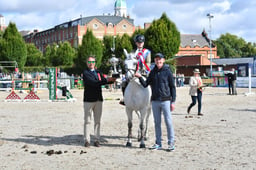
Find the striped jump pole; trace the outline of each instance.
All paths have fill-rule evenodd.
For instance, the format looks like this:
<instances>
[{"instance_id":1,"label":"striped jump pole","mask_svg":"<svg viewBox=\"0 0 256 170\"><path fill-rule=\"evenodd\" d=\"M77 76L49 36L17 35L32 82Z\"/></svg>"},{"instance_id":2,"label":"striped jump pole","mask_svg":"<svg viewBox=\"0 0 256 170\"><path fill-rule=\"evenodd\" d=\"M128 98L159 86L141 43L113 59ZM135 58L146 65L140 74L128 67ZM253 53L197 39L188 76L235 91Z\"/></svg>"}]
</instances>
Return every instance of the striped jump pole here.
<instances>
[{"instance_id":1,"label":"striped jump pole","mask_svg":"<svg viewBox=\"0 0 256 170\"><path fill-rule=\"evenodd\" d=\"M35 94L34 90L34 86L35 82L31 80L15 80L17 81L12 80L14 81L9 81L12 85L12 89L10 94L6 97L5 101L21 101L21 99L15 92L15 90L28 90L30 91L28 95L24 98L24 101L38 101L41 99ZM33 87L15 87L16 83L28 83L32 84Z\"/></svg>"}]
</instances>

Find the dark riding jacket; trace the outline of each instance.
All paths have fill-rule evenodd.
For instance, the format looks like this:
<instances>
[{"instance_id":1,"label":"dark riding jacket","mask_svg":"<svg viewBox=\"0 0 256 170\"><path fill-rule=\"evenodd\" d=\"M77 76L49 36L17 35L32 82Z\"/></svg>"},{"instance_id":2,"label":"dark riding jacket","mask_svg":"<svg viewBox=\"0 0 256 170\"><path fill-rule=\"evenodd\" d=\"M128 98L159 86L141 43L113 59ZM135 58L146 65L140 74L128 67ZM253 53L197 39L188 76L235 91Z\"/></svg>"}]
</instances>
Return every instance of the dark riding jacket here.
<instances>
[{"instance_id":1,"label":"dark riding jacket","mask_svg":"<svg viewBox=\"0 0 256 170\"><path fill-rule=\"evenodd\" d=\"M83 75L84 93L84 97L83 101L86 102L90 102L103 101L102 91L102 87L101 86L106 84L108 83L106 78L97 70L95 70L95 72L88 69L86 69L85 71L84 69Z\"/></svg>"},{"instance_id":2,"label":"dark riding jacket","mask_svg":"<svg viewBox=\"0 0 256 170\"><path fill-rule=\"evenodd\" d=\"M139 79L141 84L145 87L147 87L149 84L151 87L152 91L152 95L151 100L154 101L165 101L170 100L172 103L175 102L176 98L176 92L175 81L172 73L168 65L162 65L164 66L160 69L158 69L156 65L151 71L148 78L147 78L145 82L141 76Z\"/></svg>"}]
</instances>

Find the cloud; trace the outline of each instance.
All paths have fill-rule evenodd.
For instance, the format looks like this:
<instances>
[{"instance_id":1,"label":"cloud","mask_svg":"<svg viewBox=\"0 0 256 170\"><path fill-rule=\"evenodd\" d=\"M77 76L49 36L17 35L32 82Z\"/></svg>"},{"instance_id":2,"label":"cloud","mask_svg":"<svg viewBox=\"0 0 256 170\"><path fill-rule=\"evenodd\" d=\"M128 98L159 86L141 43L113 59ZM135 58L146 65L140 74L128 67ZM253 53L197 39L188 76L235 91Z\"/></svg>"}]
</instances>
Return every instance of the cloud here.
<instances>
[{"instance_id":1,"label":"cloud","mask_svg":"<svg viewBox=\"0 0 256 170\"><path fill-rule=\"evenodd\" d=\"M41 1L29 0L24 1L20 0L9 0L7 1L0 1L0 11L7 12L24 13L37 12L42 13L56 11L62 11L72 6L76 1L74 0L65 1L53 0L45 0Z\"/></svg>"},{"instance_id":2,"label":"cloud","mask_svg":"<svg viewBox=\"0 0 256 170\"><path fill-rule=\"evenodd\" d=\"M200 34L204 28L207 32L209 29L209 21L207 17L207 13L211 13L215 16L212 20L212 35L213 39L217 39L221 34L230 33L240 36L248 41L256 42L256 36L255 32L256 28L256 22L254 22L256 14L256 1L252 0L240 1L242 0L213 0L209 1L203 0L127 0L128 13L134 21L136 26L143 26L145 22L150 22L161 17L162 13L165 12L170 19L174 22L179 30L183 34ZM19 30L30 30L37 29L42 30L51 28L54 26L82 16L102 15L104 13L109 13L114 14L114 0L106 1L108 0L45 0L41 1L35 0L0 0L0 8L1 14L5 16L7 24L11 21L15 22Z\"/></svg>"}]
</instances>

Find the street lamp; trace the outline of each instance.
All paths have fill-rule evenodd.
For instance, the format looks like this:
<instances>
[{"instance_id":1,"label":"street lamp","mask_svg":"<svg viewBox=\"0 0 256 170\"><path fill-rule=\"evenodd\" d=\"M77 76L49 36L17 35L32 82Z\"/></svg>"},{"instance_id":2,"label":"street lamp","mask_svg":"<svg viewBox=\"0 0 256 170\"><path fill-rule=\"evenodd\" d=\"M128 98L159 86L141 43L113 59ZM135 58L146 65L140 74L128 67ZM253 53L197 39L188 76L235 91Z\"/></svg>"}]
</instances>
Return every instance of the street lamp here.
<instances>
[{"instance_id":1,"label":"street lamp","mask_svg":"<svg viewBox=\"0 0 256 170\"><path fill-rule=\"evenodd\" d=\"M210 45L210 76L212 79L212 47L211 32L211 20L214 16L212 14L208 13L207 16L209 19L209 31Z\"/></svg>"}]
</instances>

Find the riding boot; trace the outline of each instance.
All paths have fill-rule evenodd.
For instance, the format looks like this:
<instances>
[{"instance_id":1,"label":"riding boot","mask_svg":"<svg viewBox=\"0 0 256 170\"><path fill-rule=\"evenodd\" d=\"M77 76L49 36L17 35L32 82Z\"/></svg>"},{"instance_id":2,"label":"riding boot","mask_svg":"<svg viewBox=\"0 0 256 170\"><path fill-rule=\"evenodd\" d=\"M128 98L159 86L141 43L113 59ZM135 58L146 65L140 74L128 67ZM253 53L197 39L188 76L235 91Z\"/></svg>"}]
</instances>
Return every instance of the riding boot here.
<instances>
[{"instance_id":1,"label":"riding boot","mask_svg":"<svg viewBox=\"0 0 256 170\"><path fill-rule=\"evenodd\" d=\"M122 86L121 90L122 88L122 93L124 97L125 90L128 84L126 81ZM124 100L123 98L122 100L120 100L119 104L124 105L125 105Z\"/></svg>"}]
</instances>

